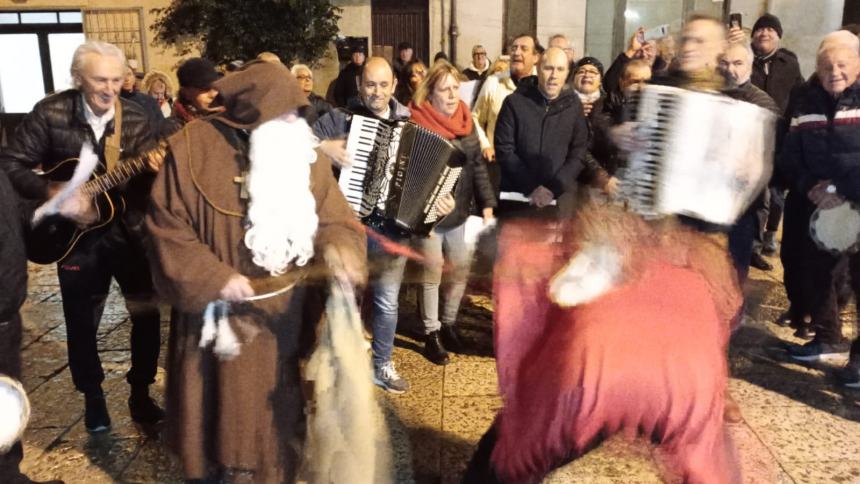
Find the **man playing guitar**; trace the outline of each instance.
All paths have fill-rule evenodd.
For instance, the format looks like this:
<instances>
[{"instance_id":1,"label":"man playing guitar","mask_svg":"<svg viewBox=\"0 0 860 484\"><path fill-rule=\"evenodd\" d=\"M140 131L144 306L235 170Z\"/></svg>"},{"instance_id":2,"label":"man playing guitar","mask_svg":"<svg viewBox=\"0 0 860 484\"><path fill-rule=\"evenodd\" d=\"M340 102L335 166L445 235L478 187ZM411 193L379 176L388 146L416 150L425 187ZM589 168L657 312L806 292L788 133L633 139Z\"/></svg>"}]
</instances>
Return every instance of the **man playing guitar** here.
<instances>
[{"instance_id":1,"label":"man playing guitar","mask_svg":"<svg viewBox=\"0 0 860 484\"><path fill-rule=\"evenodd\" d=\"M97 347L97 332L112 278L119 284L131 319L131 367L126 378L131 387L131 397L128 402L132 419L142 423L153 423L163 419L163 412L149 396L148 389L155 377L160 346L160 318L150 274L143 248L143 215L151 184L161 162L156 155L144 158L148 170L109 192L112 200L108 218L96 208L92 195L80 188L62 197L56 208L59 215L72 220L80 227L98 227L84 233L57 263L66 326L70 370L75 387L85 395L85 426L92 433L109 430L110 421L101 384L104 378ZM47 201L61 191L62 185L39 176L34 170L38 167L50 174L55 167L79 155L84 144L89 143L98 159L96 167L85 168L83 160L76 168L85 177L89 168L91 177L112 172L129 172L125 160L155 146L155 139L150 130L145 112L139 105L119 97L126 61L122 51L114 45L98 41L88 41L75 50L71 71L76 88L57 93L41 100L25 118L0 156L0 164L21 196L36 203Z\"/></svg>"}]
</instances>

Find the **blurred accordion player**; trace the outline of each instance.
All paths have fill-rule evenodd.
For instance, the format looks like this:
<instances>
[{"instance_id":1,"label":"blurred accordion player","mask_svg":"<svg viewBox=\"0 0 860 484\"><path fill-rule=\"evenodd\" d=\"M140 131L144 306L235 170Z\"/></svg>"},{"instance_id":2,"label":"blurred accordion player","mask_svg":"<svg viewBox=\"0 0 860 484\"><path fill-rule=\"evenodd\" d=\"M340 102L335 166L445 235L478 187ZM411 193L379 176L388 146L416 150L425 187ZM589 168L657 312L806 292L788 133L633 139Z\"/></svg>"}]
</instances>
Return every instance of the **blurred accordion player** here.
<instances>
[{"instance_id":1,"label":"blurred accordion player","mask_svg":"<svg viewBox=\"0 0 860 484\"><path fill-rule=\"evenodd\" d=\"M411 122L393 122L353 114L346 146L353 165L342 169L339 178L339 185L357 216L372 227L390 227L415 235L427 235L441 219L436 209L436 201L452 192L459 178L465 158L464 154L448 140Z\"/></svg>"},{"instance_id":2,"label":"blurred accordion player","mask_svg":"<svg viewBox=\"0 0 860 484\"><path fill-rule=\"evenodd\" d=\"M636 115L640 137L647 141L646 148L630 154L628 165L621 176L621 193L632 210L646 217L657 217L675 214L684 215L719 225L733 225L765 187L772 173L776 117L766 109L722 95L697 92L672 87L648 85L640 93Z\"/></svg>"}]
</instances>

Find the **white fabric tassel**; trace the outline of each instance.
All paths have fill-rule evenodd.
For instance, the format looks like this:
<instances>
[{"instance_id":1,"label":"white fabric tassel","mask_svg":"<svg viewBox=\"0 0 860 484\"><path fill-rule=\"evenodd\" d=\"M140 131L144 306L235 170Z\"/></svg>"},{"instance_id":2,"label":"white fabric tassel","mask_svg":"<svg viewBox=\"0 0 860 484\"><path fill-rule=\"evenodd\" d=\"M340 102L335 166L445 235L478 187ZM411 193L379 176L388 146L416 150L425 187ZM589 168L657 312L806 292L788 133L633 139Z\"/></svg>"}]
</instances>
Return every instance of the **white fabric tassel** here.
<instances>
[{"instance_id":1,"label":"white fabric tassel","mask_svg":"<svg viewBox=\"0 0 860 484\"><path fill-rule=\"evenodd\" d=\"M63 202L73 195L76 190L87 182L98 164L98 157L95 153L92 146L89 142L85 142L82 146L79 154L78 163L72 177L66 185L55 195L35 210L32 221L33 226L37 225L44 217L58 213Z\"/></svg>"},{"instance_id":2,"label":"white fabric tassel","mask_svg":"<svg viewBox=\"0 0 860 484\"><path fill-rule=\"evenodd\" d=\"M213 352L222 360L228 360L240 355L240 343L229 323L229 305L228 301L218 300L208 304L204 312L204 323L201 332L199 347L206 348L210 343L214 342Z\"/></svg>"}]
</instances>

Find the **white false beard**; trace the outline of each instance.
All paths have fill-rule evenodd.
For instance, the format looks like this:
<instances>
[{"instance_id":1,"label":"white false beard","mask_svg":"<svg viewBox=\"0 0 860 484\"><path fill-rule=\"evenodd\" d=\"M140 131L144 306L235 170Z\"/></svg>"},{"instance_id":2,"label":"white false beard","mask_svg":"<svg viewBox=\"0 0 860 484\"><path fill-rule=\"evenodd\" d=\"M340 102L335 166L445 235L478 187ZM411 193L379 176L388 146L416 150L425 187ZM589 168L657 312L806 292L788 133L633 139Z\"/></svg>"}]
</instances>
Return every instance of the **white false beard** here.
<instances>
[{"instance_id":1,"label":"white false beard","mask_svg":"<svg viewBox=\"0 0 860 484\"><path fill-rule=\"evenodd\" d=\"M316 161L315 147L319 144L306 121L293 115L285 115L262 124L251 132L249 153L250 171L248 183L250 202L248 214L249 226L244 238L245 245L252 252L253 262L275 276L285 273L292 262L303 267L314 255L313 241L318 225L315 200L310 189L310 165Z\"/></svg>"}]
</instances>

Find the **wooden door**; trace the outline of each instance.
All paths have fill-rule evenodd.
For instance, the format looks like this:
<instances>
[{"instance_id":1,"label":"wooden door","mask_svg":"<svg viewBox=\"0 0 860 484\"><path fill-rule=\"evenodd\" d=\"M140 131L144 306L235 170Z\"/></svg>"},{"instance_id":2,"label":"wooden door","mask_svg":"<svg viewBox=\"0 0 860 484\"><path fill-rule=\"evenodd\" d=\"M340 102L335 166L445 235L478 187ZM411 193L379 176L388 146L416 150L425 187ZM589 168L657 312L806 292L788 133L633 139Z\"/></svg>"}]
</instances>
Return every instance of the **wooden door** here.
<instances>
[{"instance_id":1,"label":"wooden door","mask_svg":"<svg viewBox=\"0 0 860 484\"><path fill-rule=\"evenodd\" d=\"M426 63L431 60L430 57L436 53L429 53L429 13L428 0L372 0L372 38L374 46L391 47L395 57L397 45L402 42L409 42L414 46L415 54Z\"/></svg>"}]
</instances>

